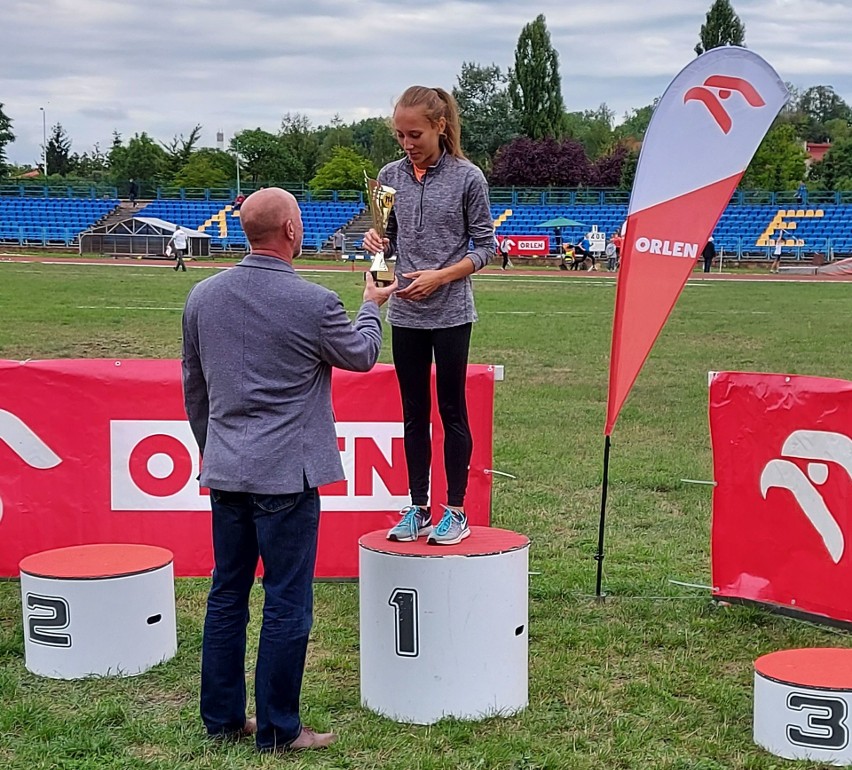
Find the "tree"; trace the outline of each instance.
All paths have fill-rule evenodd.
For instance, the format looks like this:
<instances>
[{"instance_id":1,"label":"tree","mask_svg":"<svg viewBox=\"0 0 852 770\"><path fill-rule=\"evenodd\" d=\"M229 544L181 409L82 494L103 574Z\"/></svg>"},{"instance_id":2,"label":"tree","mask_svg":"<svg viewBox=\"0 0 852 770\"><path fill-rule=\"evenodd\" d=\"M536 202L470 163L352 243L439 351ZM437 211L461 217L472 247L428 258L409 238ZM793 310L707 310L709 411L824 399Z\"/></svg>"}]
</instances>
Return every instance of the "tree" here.
<instances>
[{"instance_id":1,"label":"tree","mask_svg":"<svg viewBox=\"0 0 852 770\"><path fill-rule=\"evenodd\" d=\"M354 143L354 138L352 128L344 124L338 113L336 113L329 126L323 126L318 129L317 136L320 142L319 152L317 158L319 163L323 164L330 160L335 149L339 147L353 147Z\"/></svg>"},{"instance_id":2,"label":"tree","mask_svg":"<svg viewBox=\"0 0 852 770\"><path fill-rule=\"evenodd\" d=\"M598 158L592 165L588 182L590 186L614 188L620 187L624 165L629 153L628 148L623 145L618 145L610 152Z\"/></svg>"},{"instance_id":3,"label":"tree","mask_svg":"<svg viewBox=\"0 0 852 770\"><path fill-rule=\"evenodd\" d=\"M279 141L293 164L292 174L288 180L305 183L315 175L318 164L319 142L316 133L311 126L310 120L305 116L299 113L292 114L288 112L282 119Z\"/></svg>"},{"instance_id":4,"label":"tree","mask_svg":"<svg viewBox=\"0 0 852 770\"><path fill-rule=\"evenodd\" d=\"M560 138L563 134L563 119L564 107L558 63L558 55L551 44L544 15L539 15L534 21L524 27L519 37L515 53L515 67L510 76L510 93L514 109L518 113L521 132L532 139L541 139L547 137Z\"/></svg>"},{"instance_id":5,"label":"tree","mask_svg":"<svg viewBox=\"0 0 852 770\"><path fill-rule=\"evenodd\" d=\"M148 182L161 182L168 169L168 156L161 146L144 132L129 139L126 148L121 142L120 136L116 133L114 137L114 142L109 154L110 175L115 183L124 182L130 179Z\"/></svg>"},{"instance_id":6,"label":"tree","mask_svg":"<svg viewBox=\"0 0 852 770\"><path fill-rule=\"evenodd\" d=\"M108 158L101 150L99 144L95 142L91 153L73 154L70 160L72 172L75 176L92 181L102 181L108 172Z\"/></svg>"},{"instance_id":7,"label":"tree","mask_svg":"<svg viewBox=\"0 0 852 770\"><path fill-rule=\"evenodd\" d=\"M12 130L12 120L3 112L3 103L0 103L0 177L5 176L8 171L7 158L4 147L14 141L15 136Z\"/></svg>"},{"instance_id":8,"label":"tree","mask_svg":"<svg viewBox=\"0 0 852 770\"><path fill-rule=\"evenodd\" d=\"M638 149L634 149L629 151L625 157L622 166L619 187L628 190L632 189L634 182L640 153Z\"/></svg>"},{"instance_id":9,"label":"tree","mask_svg":"<svg viewBox=\"0 0 852 770\"><path fill-rule=\"evenodd\" d=\"M587 110L583 112L574 112L565 114L565 125L566 135L582 143L588 156L592 158L597 158L606 154L613 147L613 126L614 112L604 103L596 110Z\"/></svg>"},{"instance_id":10,"label":"tree","mask_svg":"<svg viewBox=\"0 0 852 770\"><path fill-rule=\"evenodd\" d=\"M462 149L468 157L486 171L491 168L494 156L499 148L517 135L519 130L518 120L509 91L509 78L495 65L481 66L471 62L464 62L457 80L457 86L453 88L453 94L458 104L462 128Z\"/></svg>"},{"instance_id":11,"label":"tree","mask_svg":"<svg viewBox=\"0 0 852 770\"><path fill-rule=\"evenodd\" d=\"M371 161L360 154L352 147L341 146L332 149L330 159L320 167L316 175L309 183L311 190L363 190L365 173L373 179L378 171Z\"/></svg>"},{"instance_id":12,"label":"tree","mask_svg":"<svg viewBox=\"0 0 852 770\"><path fill-rule=\"evenodd\" d=\"M235 134L229 146L241 156L241 167L246 170L253 184L279 185L300 181L300 174L303 168L299 161L277 136L261 129L257 128L252 130L247 129Z\"/></svg>"},{"instance_id":13,"label":"tree","mask_svg":"<svg viewBox=\"0 0 852 770\"><path fill-rule=\"evenodd\" d=\"M589 184L591 167L582 144L572 139L558 141L552 138L534 140L527 137L519 137L502 147L496 155L490 177L491 184L497 186L551 186L570 187Z\"/></svg>"},{"instance_id":14,"label":"tree","mask_svg":"<svg viewBox=\"0 0 852 770\"><path fill-rule=\"evenodd\" d=\"M173 137L172 141L162 144L168 155L169 166L172 172L177 172L188 162L200 137L202 128L201 124L196 124L186 139L182 135Z\"/></svg>"},{"instance_id":15,"label":"tree","mask_svg":"<svg viewBox=\"0 0 852 770\"><path fill-rule=\"evenodd\" d=\"M220 150L211 148L201 148L191 154L188 160L173 178L172 185L179 187L221 187L229 185L236 175L236 162L233 156Z\"/></svg>"},{"instance_id":16,"label":"tree","mask_svg":"<svg viewBox=\"0 0 852 770\"><path fill-rule=\"evenodd\" d=\"M745 27L733 9L729 0L715 0L706 15L706 20L700 29L700 40L693 50L699 55L714 48L730 45L739 46L745 46Z\"/></svg>"},{"instance_id":17,"label":"tree","mask_svg":"<svg viewBox=\"0 0 852 770\"><path fill-rule=\"evenodd\" d=\"M843 190L852 190L852 139L841 139L832 145L821 162L814 165L811 170L810 178L820 189Z\"/></svg>"},{"instance_id":18,"label":"tree","mask_svg":"<svg viewBox=\"0 0 852 770\"><path fill-rule=\"evenodd\" d=\"M792 126L788 124L781 123L769 131L756 152L743 177L743 186L752 188L768 190L795 190L806 175L806 154Z\"/></svg>"},{"instance_id":19,"label":"tree","mask_svg":"<svg viewBox=\"0 0 852 770\"><path fill-rule=\"evenodd\" d=\"M62 125L57 122L52 128L47 144L46 152L47 158L47 167L50 174L66 177L73 169L71 153L71 141Z\"/></svg>"},{"instance_id":20,"label":"tree","mask_svg":"<svg viewBox=\"0 0 852 770\"><path fill-rule=\"evenodd\" d=\"M658 99L656 99L652 104L637 108L625 113L623 122L614 129L614 137L618 140L625 140L642 141L648 128L654 110Z\"/></svg>"}]
</instances>

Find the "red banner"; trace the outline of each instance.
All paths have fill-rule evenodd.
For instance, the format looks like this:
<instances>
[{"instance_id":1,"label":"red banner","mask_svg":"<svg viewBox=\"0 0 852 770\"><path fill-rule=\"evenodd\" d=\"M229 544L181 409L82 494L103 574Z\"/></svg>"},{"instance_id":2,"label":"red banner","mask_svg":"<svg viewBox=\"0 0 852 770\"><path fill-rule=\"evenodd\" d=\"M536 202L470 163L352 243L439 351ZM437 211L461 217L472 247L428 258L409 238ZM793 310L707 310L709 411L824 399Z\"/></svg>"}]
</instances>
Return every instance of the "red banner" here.
<instances>
[{"instance_id":1,"label":"red banner","mask_svg":"<svg viewBox=\"0 0 852 770\"><path fill-rule=\"evenodd\" d=\"M545 255L549 254L550 248L550 240L549 236L532 235L509 235L498 239L499 243L508 245L508 253L513 256L524 255L534 256L535 255Z\"/></svg>"},{"instance_id":2,"label":"red banner","mask_svg":"<svg viewBox=\"0 0 852 770\"><path fill-rule=\"evenodd\" d=\"M759 144L788 97L787 89L776 73L762 58L743 48L728 46L709 51L691 62L669 86L655 109L644 140L631 196L616 291L605 434L610 436L621 408L701 252Z\"/></svg>"},{"instance_id":3,"label":"red banner","mask_svg":"<svg viewBox=\"0 0 852 770\"><path fill-rule=\"evenodd\" d=\"M713 494L712 577L714 594L772 604L852 623L852 465L852 381L787 375L725 372L714 374L710 388L710 422L716 487Z\"/></svg>"},{"instance_id":4,"label":"red banner","mask_svg":"<svg viewBox=\"0 0 852 770\"><path fill-rule=\"evenodd\" d=\"M179 360L58 360L27 362L0 361L0 576L17 576L20 558L42 550L85 543L124 542L162 546L174 551L177 576L209 576L212 566L208 492L198 487L199 456L184 411ZM339 445L347 480L323 487L317 577L357 577L358 539L362 534L397 522L399 509L408 503L401 406L394 370L390 365L379 365L366 375L333 370L332 391ZM493 426L493 367L479 365L468 367L468 403L474 446L466 506L471 525L489 525ZM433 394L433 506L444 502L443 435Z\"/></svg>"}]
</instances>

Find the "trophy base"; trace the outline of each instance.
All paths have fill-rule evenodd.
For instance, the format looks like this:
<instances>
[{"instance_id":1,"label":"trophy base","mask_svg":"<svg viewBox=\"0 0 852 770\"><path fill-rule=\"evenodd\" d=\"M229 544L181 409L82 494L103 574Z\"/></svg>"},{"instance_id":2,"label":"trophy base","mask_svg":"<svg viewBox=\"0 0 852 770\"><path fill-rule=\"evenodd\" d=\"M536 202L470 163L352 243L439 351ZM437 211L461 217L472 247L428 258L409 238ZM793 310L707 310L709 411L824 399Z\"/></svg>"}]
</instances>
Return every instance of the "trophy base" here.
<instances>
[{"instance_id":1,"label":"trophy base","mask_svg":"<svg viewBox=\"0 0 852 770\"><path fill-rule=\"evenodd\" d=\"M374 281L378 286L383 287L391 285L395 278L394 272L391 270L372 270L368 272L372 275ZM366 279L366 272L365 274L365 281Z\"/></svg>"}]
</instances>

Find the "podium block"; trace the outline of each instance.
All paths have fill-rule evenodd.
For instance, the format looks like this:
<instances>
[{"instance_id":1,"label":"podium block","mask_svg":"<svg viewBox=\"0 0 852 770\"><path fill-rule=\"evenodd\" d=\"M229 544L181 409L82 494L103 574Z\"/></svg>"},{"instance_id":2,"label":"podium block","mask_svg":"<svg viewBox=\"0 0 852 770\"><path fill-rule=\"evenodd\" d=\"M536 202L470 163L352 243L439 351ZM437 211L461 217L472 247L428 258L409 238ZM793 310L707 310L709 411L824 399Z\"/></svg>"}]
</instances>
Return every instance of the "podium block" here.
<instances>
[{"instance_id":1,"label":"podium block","mask_svg":"<svg viewBox=\"0 0 852 770\"><path fill-rule=\"evenodd\" d=\"M142 545L94 544L45 551L24 558L19 565L24 619L25 665L32 673L50 678L75 679L90 676L130 676L142 673L154 665L174 656L177 647L172 553L167 549Z\"/></svg>"},{"instance_id":2,"label":"podium block","mask_svg":"<svg viewBox=\"0 0 852 770\"><path fill-rule=\"evenodd\" d=\"M852 649L812 648L780 651L760 657L755 663L754 690L754 741L775 755L789 759L813 760L836 765L852 765L849 716L852 705Z\"/></svg>"},{"instance_id":3,"label":"podium block","mask_svg":"<svg viewBox=\"0 0 852 770\"><path fill-rule=\"evenodd\" d=\"M455 546L428 546L424 538L414 543L388 542L385 529L365 535L359 540L360 575L360 626L361 700L364 707L402 723L431 724L444 717L471 719L513 714L525 708L528 701L528 537L497 528L471 527L471 536Z\"/></svg>"}]
</instances>

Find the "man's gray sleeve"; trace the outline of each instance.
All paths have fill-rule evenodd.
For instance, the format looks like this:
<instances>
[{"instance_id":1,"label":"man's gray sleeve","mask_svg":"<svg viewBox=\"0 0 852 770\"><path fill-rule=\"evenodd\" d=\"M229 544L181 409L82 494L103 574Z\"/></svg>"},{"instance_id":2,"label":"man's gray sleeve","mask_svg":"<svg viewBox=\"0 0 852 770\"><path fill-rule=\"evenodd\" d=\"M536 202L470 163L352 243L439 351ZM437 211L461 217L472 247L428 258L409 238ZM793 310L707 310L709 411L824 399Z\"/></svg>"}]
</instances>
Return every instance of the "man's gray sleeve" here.
<instances>
[{"instance_id":1,"label":"man's gray sleeve","mask_svg":"<svg viewBox=\"0 0 852 770\"><path fill-rule=\"evenodd\" d=\"M369 371L377 362L382 343L381 319L378 306L373 302L364 302L354 323L349 320L341 300L336 294L330 294L326 301L320 331L320 356L326 363L341 369L362 372Z\"/></svg>"},{"instance_id":2,"label":"man's gray sleeve","mask_svg":"<svg viewBox=\"0 0 852 770\"><path fill-rule=\"evenodd\" d=\"M194 436L202 456L205 447L209 414L209 405L207 387L198 350L197 328L191 317L189 299L183 315L182 326L183 333L182 354L182 367L185 410Z\"/></svg>"}]
</instances>

